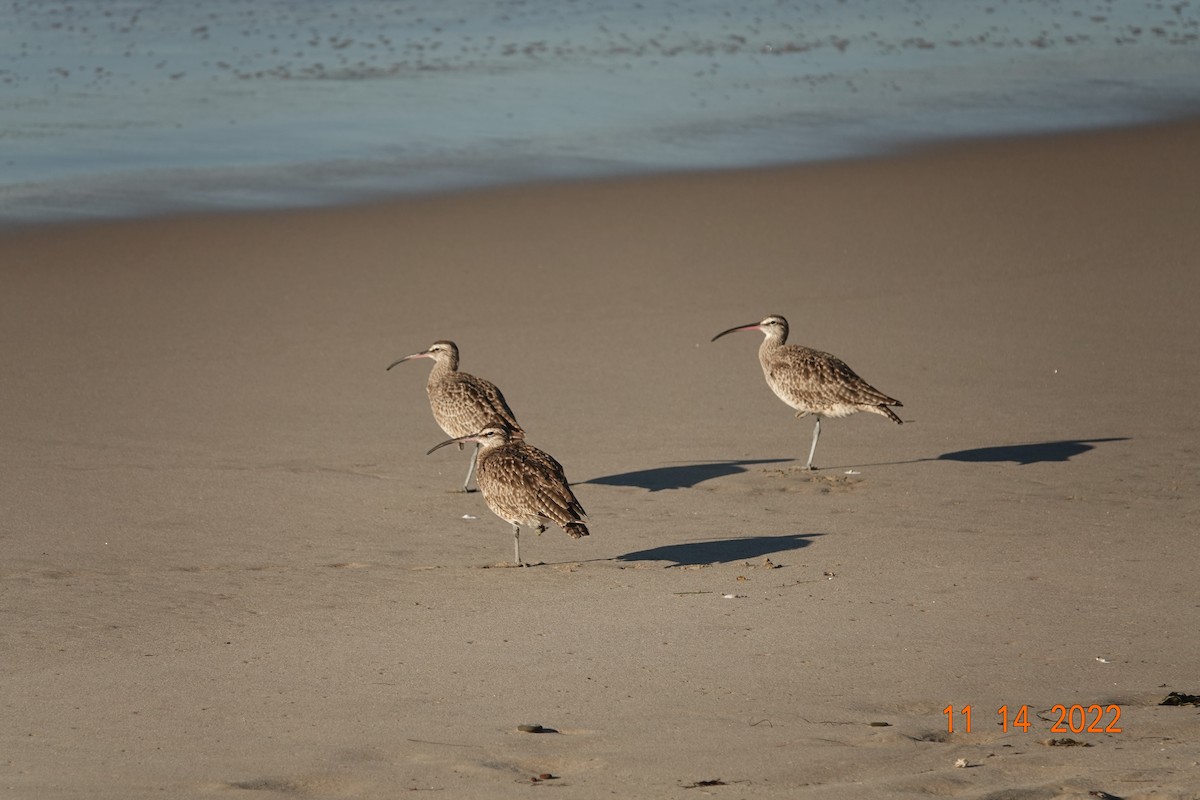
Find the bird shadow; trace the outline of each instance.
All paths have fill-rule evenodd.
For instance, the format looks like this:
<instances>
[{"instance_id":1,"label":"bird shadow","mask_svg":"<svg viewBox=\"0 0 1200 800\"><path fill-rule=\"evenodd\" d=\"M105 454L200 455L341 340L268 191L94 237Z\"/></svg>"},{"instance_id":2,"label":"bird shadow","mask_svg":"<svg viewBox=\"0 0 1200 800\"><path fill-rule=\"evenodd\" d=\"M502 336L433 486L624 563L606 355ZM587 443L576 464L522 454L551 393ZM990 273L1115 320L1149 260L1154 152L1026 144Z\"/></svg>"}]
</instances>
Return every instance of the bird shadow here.
<instances>
[{"instance_id":1,"label":"bird shadow","mask_svg":"<svg viewBox=\"0 0 1200 800\"><path fill-rule=\"evenodd\" d=\"M1064 462L1093 449L1098 444L1113 442L1128 441L1128 437L1111 437L1088 440L1067 440L986 447L944 453L931 460L953 461L975 463L990 463L1013 462L1019 465L1052 462Z\"/></svg>"},{"instance_id":2,"label":"bird shadow","mask_svg":"<svg viewBox=\"0 0 1200 800\"><path fill-rule=\"evenodd\" d=\"M934 457L925 457L905 460L851 465L857 467L893 466L943 461L951 461L963 463L1000 463L1011 462L1019 466L1041 463L1064 463L1095 448L1098 444L1129 441L1129 437L1110 437L1106 438L1066 440L983 447L944 453ZM841 467L822 468L822 471L841 469Z\"/></svg>"},{"instance_id":3,"label":"bird shadow","mask_svg":"<svg viewBox=\"0 0 1200 800\"><path fill-rule=\"evenodd\" d=\"M786 462L794 459L769 459L733 460L709 462L696 462L672 466L627 472L589 479L582 483L618 486L630 486L646 489L652 492L670 489L690 488L704 481L746 472L748 466Z\"/></svg>"},{"instance_id":4,"label":"bird shadow","mask_svg":"<svg viewBox=\"0 0 1200 800\"><path fill-rule=\"evenodd\" d=\"M618 555L612 560L625 562L646 561L666 561L675 562L667 566L701 565L751 560L777 553L800 549L809 545L814 538L825 534L819 533L771 536L755 536L725 539L712 539L673 544Z\"/></svg>"}]
</instances>

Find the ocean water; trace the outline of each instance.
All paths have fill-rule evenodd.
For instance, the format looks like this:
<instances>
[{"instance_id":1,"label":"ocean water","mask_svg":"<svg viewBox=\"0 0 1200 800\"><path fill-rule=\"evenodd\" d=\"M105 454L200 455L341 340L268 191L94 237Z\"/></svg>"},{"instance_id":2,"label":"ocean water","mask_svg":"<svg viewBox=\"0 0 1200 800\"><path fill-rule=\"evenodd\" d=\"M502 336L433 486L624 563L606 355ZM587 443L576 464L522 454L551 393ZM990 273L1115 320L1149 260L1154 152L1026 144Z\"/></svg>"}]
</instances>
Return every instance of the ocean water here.
<instances>
[{"instance_id":1,"label":"ocean water","mask_svg":"<svg viewBox=\"0 0 1200 800\"><path fill-rule=\"evenodd\" d=\"M882 153L916 143L988 135L1058 131L1154 121L1200 113L1200 0L820 0L742 0L203 0L0 0L0 224L130 216L199 210L266 208L345 203L376 197L522 182L793 163Z\"/></svg>"}]
</instances>

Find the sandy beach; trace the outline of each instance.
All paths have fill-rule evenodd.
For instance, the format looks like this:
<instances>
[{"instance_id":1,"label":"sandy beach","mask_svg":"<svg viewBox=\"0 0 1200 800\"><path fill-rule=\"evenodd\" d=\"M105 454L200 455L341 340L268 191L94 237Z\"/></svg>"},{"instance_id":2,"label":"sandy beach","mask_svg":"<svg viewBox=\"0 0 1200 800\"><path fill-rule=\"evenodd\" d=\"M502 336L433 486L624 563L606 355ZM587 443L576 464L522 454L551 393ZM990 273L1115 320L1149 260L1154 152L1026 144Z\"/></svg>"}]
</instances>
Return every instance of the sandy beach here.
<instances>
[{"instance_id":1,"label":"sandy beach","mask_svg":"<svg viewBox=\"0 0 1200 800\"><path fill-rule=\"evenodd\" d=\"M332 210L187 217L15 230L0 235L0 321L7 369L1 387L0 796L17 800L66 798L515 797L552 789L571 798L1200 798L1200 708L1159 706L1169 691L1200 695L1199 423L1187 397L1199 386L1200 122L1068 136L975 142L881 159L781 169L513 188ZM511 533L476 494L458 493L468 454L444 447L424 394L429 361L384 367L440 338L457 341L465 370L499 383L532 442L560 460L590 516L591 537L521 536L528 569L493 568L511 556ZM877 388L903 400L902 427L867 413L824 423L815 474L803 470L812 428L770 394L756 359L760 334L712 335L772 313L789 318L792 341L836 353Z\"/></svg>"}]
</instances>

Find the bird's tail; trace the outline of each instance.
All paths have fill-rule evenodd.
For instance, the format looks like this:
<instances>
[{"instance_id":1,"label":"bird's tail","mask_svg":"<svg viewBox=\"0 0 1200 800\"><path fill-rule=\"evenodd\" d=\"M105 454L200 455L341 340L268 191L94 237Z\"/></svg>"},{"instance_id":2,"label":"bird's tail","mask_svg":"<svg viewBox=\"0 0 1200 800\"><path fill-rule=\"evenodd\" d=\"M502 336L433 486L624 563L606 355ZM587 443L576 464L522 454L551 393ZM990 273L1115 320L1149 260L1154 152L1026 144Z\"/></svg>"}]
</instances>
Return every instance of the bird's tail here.
<instances>
[{"instance_id":1,"label":"bird's tail","mask_svg":"<svg viewBox=\"0 0 1200 800\"><path fill-rule=\"evenodd\" d=\"M898 424L902 424L903 422L892 410L885 405L881 405L877 407L890 419Z\"/></svg>"},{"instance_id":2,"label":"bird's tail","mask_svg":"<svg viewBox=\"0 0 1200 800\"><path fill-rule=\"evenodd\" d=\"M589 531L586 525L580 521L572 521L564 524L563 527L567 534L573 538L580 538L589 535Z\"/></svg>"}]
</instances>

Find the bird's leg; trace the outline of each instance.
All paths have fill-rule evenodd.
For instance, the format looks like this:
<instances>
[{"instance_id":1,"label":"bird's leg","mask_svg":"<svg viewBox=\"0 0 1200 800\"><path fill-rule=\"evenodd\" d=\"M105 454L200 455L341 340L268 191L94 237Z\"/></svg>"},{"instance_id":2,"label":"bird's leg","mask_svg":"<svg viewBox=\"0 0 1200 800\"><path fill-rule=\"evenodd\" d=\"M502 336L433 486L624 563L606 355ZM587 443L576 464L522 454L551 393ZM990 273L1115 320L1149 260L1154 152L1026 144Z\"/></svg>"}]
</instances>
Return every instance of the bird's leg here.
<instances>
[{"instance_id":1,"label":"bird's leg","mask_svg":"<svg viewBox=\"0 0 1200 800\"><path fill-rule=\"evenodd\" d=\"M807 464L806 469L811 470L817 469L813 465L813 459L820 431L821 418L817 415L814 429L812 443Z\"/></svg>"},{"instance_id":2,"label":"bird's leg","mask_svg":"<svg viewBox=\"0 0 1200 800\"><path fill-rule=\"evenodd\" d=\"M520 530L518 524L514 523L512 524L514 535L514 557L516 566L524 566L524 564L521 560L519 552L519 534Z\"/></svg>"},{"instance_id":3,"label":"bird's leg","mask_svg":"<svg viewBox=\"0 0 1200 800\"><path fill-rule=\"evenodd\" d=\"M469 485L476 469L479 451L481 446L480 444L476 443L471 459L467 475L463 485L462 491L468 493L470 492Z\"/></svg>"}]
</instances>

